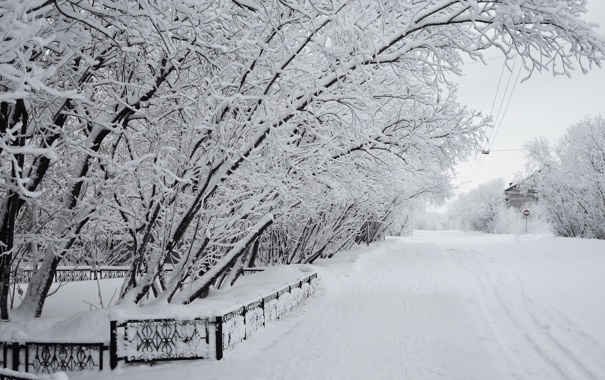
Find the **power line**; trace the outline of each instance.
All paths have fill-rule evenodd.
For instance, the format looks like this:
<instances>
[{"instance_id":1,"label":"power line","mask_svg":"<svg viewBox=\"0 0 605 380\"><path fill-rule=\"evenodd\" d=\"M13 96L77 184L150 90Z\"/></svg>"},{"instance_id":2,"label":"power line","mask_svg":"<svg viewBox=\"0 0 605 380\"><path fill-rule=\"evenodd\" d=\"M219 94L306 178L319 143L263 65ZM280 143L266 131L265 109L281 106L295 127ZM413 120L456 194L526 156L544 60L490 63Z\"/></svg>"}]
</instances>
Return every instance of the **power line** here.
<instances>
[{"instance_id":1,"label":"power line","mask_svg":"<svg viewBox=\"0 0 605 380\"><path fill-rule=\"evenodd\" d=\"M500 132L500 134L509 135L519 136L532 137L538 137L538 135L532 134L524 134L518 133L504 132Z\"/></svg>"},{"instance_id":2,"label":"power line","mask_svg":"<svg viewBox=\"0 0 605 380\"><path fill-rule=\"evenodd\" d=\"M503 123L503 121L511 101L518 82L523 65L520 65L516 77L507 101L506 96L514 71L510 74L506 88L502 97L502 101L500 103L499 110L495 120L496 129L492 131L492 132L488 138L488 144L487 148L482 149L482 152L489 152L494 142ZM486 155L482 155L474 169L471 173L470 181L473 181L477 174L478 174L486 159ZM515 68L518 55L516 55L513 64L513 70ZM504 106L505 101L506 101L506 105Z\"/></svg>"},{"instance_id":3,"label":"power line","mask_svg":"<svg viewBox=\"0 0 605 380\"><path fill-rule=\"evenodd\" d=\"M488 149L490 149L494 142L495 138L499 131L503 123L503 121L511 101L513 95L517 85L518 84L523 65L521 65L518 70L516 78L508 100L501 119L494 136L494 140L492 140L490 144ZM511 76L512 78L512 74L511 72Z\"/></svg>"},{"instance_id":4,"label":"power line","mask_svg":"<svg viewBox=\"0 0 605 380\"><path fill-rule=\"evenodd\" d=\"M506 61L504 61L501 70L496 90L490 111L490 115L492 115L499 94L503 76L505 69L506 65ZM483 159L484 161L484 157L482 155L478 160L476 153L472 162L463 179L466 180L473 177L469 177L469 174L474 172L477 166L479 166L479 162ZM493 132L493 128L487 138L489 142Z\"/></svg>"},{"instance_id":5,"label":"power line","mask_svg":"<svg viewBox=\"0 0 605 380\"><path fill-rule=\"evenodd\" d=\"M494 120L494 125L498 124L498 120L500 118L500 126L506 110L502 112L503 107L513 75L514 69L516 67L516 63L518 58L517 54L513 63L513 70L510 75L508 79L504 93L502 97L496 118ZM488 139L488 144L493 142L493 140L497 134L499 127L497 127L492 134L494 136L493 139ZM508 107L508 103L510 103L510 99L514 90L514 85L513 89L509 95L509 99L506 108ZM500 117L501 113L502 113L502 119ZM493 112L493 108L492 110L491 112ZM515 84L516 87L516 81Z\"/></svg>"}]
</instances>

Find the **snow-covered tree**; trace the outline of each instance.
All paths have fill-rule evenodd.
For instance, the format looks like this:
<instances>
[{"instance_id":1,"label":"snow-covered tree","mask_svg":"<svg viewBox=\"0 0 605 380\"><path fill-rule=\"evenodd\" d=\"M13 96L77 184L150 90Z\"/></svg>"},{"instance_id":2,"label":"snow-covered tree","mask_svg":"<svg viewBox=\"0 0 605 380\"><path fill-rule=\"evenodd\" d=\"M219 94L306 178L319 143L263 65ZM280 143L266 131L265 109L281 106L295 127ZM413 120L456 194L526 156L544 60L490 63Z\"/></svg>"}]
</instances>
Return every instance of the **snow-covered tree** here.
<instances>
[{"instance_id":1,"label":"snow-covered tree","mask_svg":"<svg viewBox=\"0 0 605 380\"><path fill-rule=\"evenodd\" d=\"M448 210L449 218L457 222L456 224L463 230L481 231L491 233L495 232L496 225L500 217L505 211L506 207L506 203L504 195L504 179L496 179L480 185L466 193L460 195L449 205Z\"/></svg>"},{"instance_id":2,"label":"snow-covered tree","mask_svg":"<svg viewBox=\"0 0 605 380\"><path fill-rule=\"evenodd\" d=\"M575 236L589 238L605 239L605 118L601 116L587 118L569 127L563 137L554 144L550 144L543 138L537 139L527 145L529 169L536 171L531 178L531 186L536 188L541 206L545 208L547 215L555 233L561 236Z\"/></svg>"},{"instance_id":3,"label":"snow-covered tree","mask_svg":"<svg viewBox=\"0 0 605 380\"><path fill-rule=\"evenodd\" d=\"M2 282L0 289L0 313L3 320L8 317L7 302L11 266L21 253L29 251L38 252L32 264L38 268L20 308L24 315L39 315L56 266L76 249L84 245L81 240L88 224L120 212L112 202L114 194L132 186L123 182L125 175L142 160L158 158L160 149L135 158L119 145L128 143L129 132L145 133L140 124L153 125L155 116L167 123L192 94L187 89L170 87L169 78L174 79L177 71L192 67L195 50L201 23L194 21L195 15L201 15L204 5L179 8L180 13L191 15L179 18L171 4L140 1L133 3L118 1L100 3L72 2L55 3L28 1L3 2L0 14L3 40L0 45L2 102L0 120L2 199L0 229L0 243ZM158 112L147 112L153 105ZM147 141L154 138L148 133Z\"/></svg>"},{"instance_id":4,"label":"snow-covered tree","mask_svg":"<svg viewBox=\"0 0 605 380\"><path fill-rule=\"evenodd\" d=\"M576 62L584 69L600 62L605 51L605 41L578 17L585 11L585 2L528 0L492 1L461 0L401 1L212 0L195 2L135 0L41 2L14 0L0 4L0 171L0 274L0 318L9 319L8 296L15 260L27 256L38 269L17 314L39 317L56 266L63 260L80 257L76 251L94 239L89 232L100 226L130 250L133 265L122 289L122 302L138 303L153 290L159 302L186 303L203 294L249 254L254 243L277 221L311 229L316 220L323 229L297 258L307 261L325 246L370 221L384 224L392 206L424 192L443 193L439 185L457 160L471 151L487 121L456 103L453 89L444 81L444 72L457 72L463 55L480 60L482 51L495 45L509 57L520 55L528 71L547 69L567 73ZM169 259L176 263L172 278L164 278L162 268ZM389 173L398 178L381 181Z\"/></svg>"}]
</instances>

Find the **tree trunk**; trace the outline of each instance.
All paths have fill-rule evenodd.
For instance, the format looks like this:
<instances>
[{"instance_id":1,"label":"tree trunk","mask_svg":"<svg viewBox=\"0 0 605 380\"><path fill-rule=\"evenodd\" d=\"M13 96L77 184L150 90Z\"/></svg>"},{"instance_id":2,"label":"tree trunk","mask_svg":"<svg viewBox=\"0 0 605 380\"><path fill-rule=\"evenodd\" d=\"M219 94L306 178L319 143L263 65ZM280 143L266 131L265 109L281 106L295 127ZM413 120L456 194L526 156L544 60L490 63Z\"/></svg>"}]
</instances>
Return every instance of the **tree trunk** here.
<instances>
[{"instance_id":1,"label":"tree trunk","mask_svg":"<svg viewBox=\"0 0 605 380\"><path fill-rule=\"evenodd\" d=\"M0 288L0 320L8 320L10 317L9 304L9 296L11 281L11 266L13 258L14 238L17 217L20 209L24 203L18 193L9 188L6 191L6 197L4 202L0 211L2 218L0 221L0 274L2 274ZM10 105L4 102L0 105L0 136L4 135L8 129L15 127L19 123L21 123L20 137L16 138L11 145L14 147L20 147L24 146L25 142L26 129L28 125L28 113L23 99L18 99L15 105ZM12 160L12 185L15 186L16 179L22 175L24 159L23 153L14 154L14 160Z\"/></svg>"},{"instance_id":2,"label":"tree trunk","mask_svg":"<svg viewBox=\"0 0 605 380\"><path fill-rule=\"evenodd\" d=\"M62 259L51 252L47 251L45 257L29 283L26 294L21 304L12 312L15 316L21 319L38 318L41 316L45 300L52 285L58 264Z\"/></svg>"},{"instance_id":3,"label":"tree trunk","mask_svg":"<svg viewBox=\"0 0 605 380\"><path fill-rule=\"evenodd\" d=\"M208 290L223 273L232 268L237 261L245 252L252 242L260 236L273 222L273 214L268 214L257 222L250 230L249 234L241 240L213 267L200 278L172 298L171 303L188 304L207 292Z\"/></svg>"}]
</instances>

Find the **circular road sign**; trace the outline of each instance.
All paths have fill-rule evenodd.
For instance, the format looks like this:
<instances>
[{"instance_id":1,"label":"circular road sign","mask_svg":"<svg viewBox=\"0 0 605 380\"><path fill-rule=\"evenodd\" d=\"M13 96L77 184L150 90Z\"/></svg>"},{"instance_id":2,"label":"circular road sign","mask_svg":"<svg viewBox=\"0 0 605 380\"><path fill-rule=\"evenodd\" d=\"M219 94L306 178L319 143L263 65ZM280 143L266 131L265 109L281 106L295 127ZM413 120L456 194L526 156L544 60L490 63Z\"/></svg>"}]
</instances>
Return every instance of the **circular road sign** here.
<instances>
[{"instance_id":1,"label":"circular road sign","mask_svg":"<svg viewBox=\"0 0 605 380\"><path fill-rule=\"evenodd\" d=\"M528 216L530 215L530 211L528 210L524 210L523 213L523 215Z\"/></svg>"}]
</instances>

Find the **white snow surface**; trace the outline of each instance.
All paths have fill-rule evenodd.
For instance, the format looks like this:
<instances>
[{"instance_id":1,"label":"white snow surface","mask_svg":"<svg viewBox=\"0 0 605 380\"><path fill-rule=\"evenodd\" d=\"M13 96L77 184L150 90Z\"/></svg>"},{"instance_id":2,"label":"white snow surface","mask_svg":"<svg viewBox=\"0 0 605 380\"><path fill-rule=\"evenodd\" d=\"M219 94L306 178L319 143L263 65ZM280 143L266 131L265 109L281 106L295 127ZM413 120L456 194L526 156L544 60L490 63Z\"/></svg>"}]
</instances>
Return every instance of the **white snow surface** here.
<instances>
[{"instance_id":1,"label":"white snow surface","mask_svg":"<svg viewBox=\"0 0 605 380\"><path fill-rule=\"evenodd\" d=\"M240 277L233 287L222 290L211 290L206 298L187 305L150 304L142 307L116 305L106 308L99 308L98 292L100 287L104 304L108 303L119 289L124 279L115 279L101 280L98 286L97 281L78 281L61 284L56 294L48 299L40 319L28 320L17 320L6 323L0 323L0 341L18 341L73 343L80 342L91 343L100 342L109 344L110 320L122 321L131 319L168 318L180 319L211 318L224 314L258 300L287 286L296 284L314 271L314 267L307 265L294 265L268 268L258 274ZM55 282L53 289L57 287Z\"/></svg>"},{"instance_id":2,"label":"white snow surface","mask_svg":"<svg viewBox=\"0 0 605 380\"><path fill-rule=\"evenodd\" d=\"M0 368L0 376L5 376L8 378L18 378L26 380L68 380L67 375L63 372L59 372L51 374L44 374L36 375L14 371L9 369Z\"/></svg>"},{"instance_id":3,"label":"white snow surface","mask_svg":"<svg viewBox=\"0 0 605 380\"><path fill-rule=\"evenodd\" d=\"M516 236L469 233L454 231L438 232L416 231L412 237L392 238L372 245L337 254L335 258L317 263L320 280L318 291L304 305L225 353L222 361L181 361L151 366L141 365L124 366L114 371L70 373L69 379L249 379L475 379L487 380L510 379L605 379L605 241L558 238L545 235Z\"/></svg>"}]
</instances>

